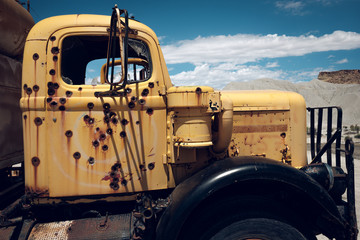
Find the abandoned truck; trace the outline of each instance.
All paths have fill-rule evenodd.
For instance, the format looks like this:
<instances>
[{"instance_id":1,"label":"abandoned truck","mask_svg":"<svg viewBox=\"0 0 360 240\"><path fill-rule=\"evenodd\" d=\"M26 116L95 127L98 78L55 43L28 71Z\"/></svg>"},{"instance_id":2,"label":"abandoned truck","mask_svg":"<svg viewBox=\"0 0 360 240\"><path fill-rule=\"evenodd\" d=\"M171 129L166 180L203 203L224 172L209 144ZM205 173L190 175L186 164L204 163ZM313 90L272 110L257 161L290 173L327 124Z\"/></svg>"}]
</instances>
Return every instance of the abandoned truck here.
<instances>
[{"instance_id":1,"label":"abandoned truck","mask_svg":"<svg viewBox=\"0 0 360 240\"><path fill-rule=\"evenodd\" d=\"M1 212L1 232L9 239L251 239L315 239L318 234L337 239L357 239L357 227L354 201L354 185L353 144L351 140L346 140L345 149L340 149L342 110L335 107L306 109L304 98L296 93L276 91L217 91L210 87L202 86L175 87L171 82L157 37L150 28L128 17L127 11L115 7L111 16L85 15L58 16L43 20L35 25L27 36L23 60L21 107L24 149L25 195ZM309 111L310 117L311 160L307 161L307 139L306 117ZM96 66L101 78L89 81L86 76L90 66ZM327 143L321 144L323 115L327 113ZM337 146L334 160L331 153L332 143ZM332 118L337 121L337 130L332 132ZM346 165L341 167L340 153L346 158Z\"/></svg>"}]
</instances>

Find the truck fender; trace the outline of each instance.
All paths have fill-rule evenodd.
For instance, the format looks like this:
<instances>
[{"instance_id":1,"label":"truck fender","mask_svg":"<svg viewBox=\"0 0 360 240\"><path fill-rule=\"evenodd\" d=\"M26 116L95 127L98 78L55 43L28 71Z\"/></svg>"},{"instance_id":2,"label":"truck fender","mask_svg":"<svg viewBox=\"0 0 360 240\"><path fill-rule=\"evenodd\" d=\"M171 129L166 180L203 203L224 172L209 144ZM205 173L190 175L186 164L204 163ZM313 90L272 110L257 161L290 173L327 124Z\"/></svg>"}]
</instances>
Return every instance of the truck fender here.
<instances>
[{"instance_id":1,"label":"truck fender","mask_svg":"<svg viewBox=\"0 0 360 240\"><path fill-rule=\"evenodd\" d=\"M183 225L193 210L195 210L203 201L217 192L235 183L252 180L276 181L290 186L301 192L307 196L320 206L325 214L327 221L333 225L342 232L345 228L344 224L345 220L341 216L334 201L323 187L313 179L301 171L288 165L273 160L260 157L238 157L234 158L229 158L222 160L216 162L179 184L174 190L170 196L170 203L158 222L156 239L177 239Z\"/></svg>"}]
</instances>

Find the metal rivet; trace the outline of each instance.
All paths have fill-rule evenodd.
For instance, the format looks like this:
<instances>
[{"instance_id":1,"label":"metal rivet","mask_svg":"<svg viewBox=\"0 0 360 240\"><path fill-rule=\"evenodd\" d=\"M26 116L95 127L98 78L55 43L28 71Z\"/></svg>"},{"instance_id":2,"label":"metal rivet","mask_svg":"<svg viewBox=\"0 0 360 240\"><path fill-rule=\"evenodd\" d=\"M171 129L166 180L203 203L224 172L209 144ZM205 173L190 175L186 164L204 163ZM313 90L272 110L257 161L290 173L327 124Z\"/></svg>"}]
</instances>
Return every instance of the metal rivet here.
<instances>
[{"instance_id":1,"label":"metal rivet","mask_svg":"<svg viewBox=\"0 0 360 240\"><path fill-rule=\"evenodd\" d=\"M32 161L33 166L37 167L37 165L38 167L40 163L40 159L37 157L33 157L31 161Z\"/></svg>"},{"instance_id":2,"label":"metal rivet","mask_svg":"<svg viewBox=\"0 0 360 240\"><path fill-rule=\"evenodd\" d=\"M42 125L42 121L43 122L41 118L40 117L36 117L34 120L35 125L38 126Z\"/></svg>"}]
</instances>

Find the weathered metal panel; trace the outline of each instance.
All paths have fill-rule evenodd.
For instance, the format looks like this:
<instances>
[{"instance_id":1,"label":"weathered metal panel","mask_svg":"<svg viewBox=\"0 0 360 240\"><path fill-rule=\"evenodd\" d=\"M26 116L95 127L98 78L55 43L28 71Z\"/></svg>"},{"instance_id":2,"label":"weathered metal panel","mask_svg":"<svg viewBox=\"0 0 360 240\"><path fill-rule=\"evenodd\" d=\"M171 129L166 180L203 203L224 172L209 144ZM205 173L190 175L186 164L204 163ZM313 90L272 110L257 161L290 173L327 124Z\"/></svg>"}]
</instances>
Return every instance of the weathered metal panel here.
<instances>
[{"instance_id":1,"label":"weathered metal panel","mask_svg":"<svg viewBox=\"0 0 360 240\"><path fill-rule=\"evenodd\" d=\"M21 78L22 66L20 62L0 54L0 117L0 127L1 131L0 138L0 168L8 167L14 164L21 162L23 159L23 147L22 130L21 113L19 105L19 100L21 96Z\"/></svg>"},{"instance_id":2,"label":"weathered metal panel","mask_svg":"<svg viewBox=\"0 0 360 240\"><path fill-rule=\"evenodd\" d=\"M112 215L99 218L94 218L66 221L46 223L40 223L35 225L30 234L28 240L40 240L55 239L68 240L72 239L76 240L89 239L102 239L106 240L117 239L125 240L126 239L130 239L131 235L131 214L126 214L122 215Z\"/></svg>"}]
</instances>

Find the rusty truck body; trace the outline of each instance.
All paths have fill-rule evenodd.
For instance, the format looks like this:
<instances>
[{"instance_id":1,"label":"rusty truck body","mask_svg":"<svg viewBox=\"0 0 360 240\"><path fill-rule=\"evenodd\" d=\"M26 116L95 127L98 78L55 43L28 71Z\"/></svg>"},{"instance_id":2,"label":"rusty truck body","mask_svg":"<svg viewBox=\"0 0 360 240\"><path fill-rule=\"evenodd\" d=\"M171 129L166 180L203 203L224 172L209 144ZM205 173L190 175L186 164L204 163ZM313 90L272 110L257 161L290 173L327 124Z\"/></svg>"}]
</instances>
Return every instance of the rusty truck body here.
<instances>
[{"instance_id":1,"label":"rusty truck body","mask_svg":"<svg viewBox=\"0 0 360 240\"><path fill-rule=\"evenodd\" d=\"M2 213L2 231L7 231L10 238L43 239L230 239L239 237L243 239L264 239L315 239L319 233L335 239L356 239L357 231L354 200L352 144L348 139L345 150L336 147L336 161L328 154L326 163L321 163L321 155L330 150L333 143L341 141L341 109L335 108L306 109L304 98L297 93L277 91L218 91L206 86L172 86L157 37L150 28L139 22L128 18L127 11L115 7L112 16L82 15L59 16L46 19L36 24L27 36L24 52L20 106L23 134L24 152L25 195ZM327 111L329 116L338 111L338 130L328 135L328 143L320 145L321 130L315 132L315 111L319 111L317 124L321 129L322 113ZM311 113L311 144L312 159L307 161L306 120L307 110ZM95 65L100 78L89 79L88 72L93 71ZM346 169L340 163L340 152L346 157Z\"/></svg>"}]
</instances>

